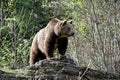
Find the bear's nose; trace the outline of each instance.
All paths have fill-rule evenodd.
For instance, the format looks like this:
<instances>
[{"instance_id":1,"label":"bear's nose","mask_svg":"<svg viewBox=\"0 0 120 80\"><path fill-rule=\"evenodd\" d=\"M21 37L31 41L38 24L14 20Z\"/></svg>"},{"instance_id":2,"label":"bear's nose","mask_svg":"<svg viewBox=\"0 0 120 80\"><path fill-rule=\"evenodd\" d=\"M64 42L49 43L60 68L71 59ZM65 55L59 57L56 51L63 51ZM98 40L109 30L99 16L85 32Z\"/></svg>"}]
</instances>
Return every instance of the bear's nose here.
<instances>
[{"instance_id":1,"label":"bear's nose","mask_svg":"<svg viewBox=\"0 0 120 80\"><path fill-rule=\"evenodd\" d=\"M75 33L70 34L73 36Z\"/></svg>"}]
</instances>

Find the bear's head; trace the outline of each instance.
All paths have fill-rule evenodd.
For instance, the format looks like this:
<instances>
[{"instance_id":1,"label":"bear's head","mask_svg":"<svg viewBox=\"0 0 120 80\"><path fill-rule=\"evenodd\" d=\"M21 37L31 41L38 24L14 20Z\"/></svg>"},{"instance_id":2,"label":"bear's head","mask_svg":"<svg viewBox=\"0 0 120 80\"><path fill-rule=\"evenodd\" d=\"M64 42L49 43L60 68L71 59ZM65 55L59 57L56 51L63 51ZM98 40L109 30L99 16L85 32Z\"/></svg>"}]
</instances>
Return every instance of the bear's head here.
<instances>
[{"instance_id":1,"label":"bear's head","mask_svg":"<svg viewBox=\"0 0 120 80\"><path fill-rule=\"evenodd\" d=\"M62 37L69 37L74 35L74 33L72 21L66 21L68 20L60 21L62 20L58 21L54 28L54 31L57 36Z\"/></svg>"}]
</instances>

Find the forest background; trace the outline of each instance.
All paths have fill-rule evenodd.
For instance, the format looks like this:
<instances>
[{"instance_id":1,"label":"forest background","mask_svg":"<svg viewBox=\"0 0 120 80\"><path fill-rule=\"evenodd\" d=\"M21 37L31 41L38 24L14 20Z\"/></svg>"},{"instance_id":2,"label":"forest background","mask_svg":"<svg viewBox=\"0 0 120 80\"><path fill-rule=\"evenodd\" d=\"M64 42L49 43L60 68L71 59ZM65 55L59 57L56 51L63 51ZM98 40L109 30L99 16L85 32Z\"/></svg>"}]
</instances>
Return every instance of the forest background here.
<instances>
[{"instance_id":1,"label":"forest background","mask_svg":"<svg viewBox=\"0 0 120 80\"><path fill-rule=\"evenodd\" d=\"M74 60L78 66L86 66L94 69L107 71L111 72L115 72L115 61L119 61L120 59L120 1L118 0L1 0L0 3L0 67L1 69L5 68L18 69L27 66L29 61L29 52L32 40L35 34L42 28L46 26L48 22L51 18L55 18L73 20L75 35L74 37L69 39L69 45L67 50L66 55ZM57 55L57 51L55 51L55 56Z\"/></svg>"}]
</instances>

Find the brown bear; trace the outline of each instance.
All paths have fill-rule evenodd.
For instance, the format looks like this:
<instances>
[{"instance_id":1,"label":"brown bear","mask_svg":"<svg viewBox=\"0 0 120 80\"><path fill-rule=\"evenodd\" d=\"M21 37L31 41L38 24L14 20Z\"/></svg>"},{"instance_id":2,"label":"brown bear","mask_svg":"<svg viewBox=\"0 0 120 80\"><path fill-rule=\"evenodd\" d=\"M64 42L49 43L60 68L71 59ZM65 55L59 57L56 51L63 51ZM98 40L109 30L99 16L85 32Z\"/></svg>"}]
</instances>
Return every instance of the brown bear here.
<instances>
[{"instance_id":1,"label":"brown bear","mask_svg":"<svg viewBox=\"0 0 120 80\"><path fill-rule=\"evenodd\" d=\"M35 36L33 40L30 52L30 58L29 62L30 64L31 65L40 60L47 59L47 60L51 60L51 57L53 57L53 52L57 47L59 52L59 53L61 57L65 57L65 53L67 48L68 42L68 37L69 37L74 35L73 24L72 26L72 21L62 20L60 20L56 18L52 19L51 19L45 28L41 29Z\"/></svg>"}]
</instances>

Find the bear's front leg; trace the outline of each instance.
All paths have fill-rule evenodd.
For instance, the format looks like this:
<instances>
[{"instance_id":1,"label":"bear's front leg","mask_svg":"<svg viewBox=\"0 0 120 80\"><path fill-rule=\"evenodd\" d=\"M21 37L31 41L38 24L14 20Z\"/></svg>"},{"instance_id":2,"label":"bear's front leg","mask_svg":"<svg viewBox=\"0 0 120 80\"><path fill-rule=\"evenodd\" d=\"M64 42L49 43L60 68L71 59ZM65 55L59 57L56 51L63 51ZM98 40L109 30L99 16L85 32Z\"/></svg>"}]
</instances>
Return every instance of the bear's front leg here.
<instances>
[{"instance_id":1,"label":"bear's front leg","mask_svg":"<svg viewBox=\"0 0 120 80\"><path fill-rule=\"evenodd\" d=\"M36 57L36 53L35 52L31 50L30 55L30 57L29 62L30 66L34 64L35 62Z\"/></svg>"},{"instance_id":2,"label":"bear's front leg","mask_svg":"<svg viewBox=\"0 0 120 80\"><path fill-rule=\"evenodd\" d=\"M50 40L46 41L45 42L45 48L44 46L45 50L45 55L47 60L51 60L51 57L53 57L54 43L55 42L51 42Z\"/></svg>"},{"instance_id":3,"label":"bear's front leg","mask_svg":"<svg viewBox=\"0 0 120 80\"><path fill-rule=\"evenodd\" d=\"M68 38L60 38L58 41L58 49L60 56L60 58L62 58L66 57L65 54L68 44Z\"/></svg>"}]
</instances>

